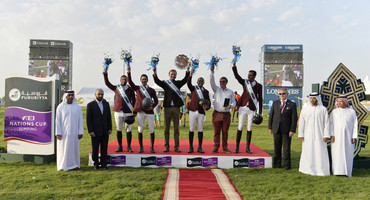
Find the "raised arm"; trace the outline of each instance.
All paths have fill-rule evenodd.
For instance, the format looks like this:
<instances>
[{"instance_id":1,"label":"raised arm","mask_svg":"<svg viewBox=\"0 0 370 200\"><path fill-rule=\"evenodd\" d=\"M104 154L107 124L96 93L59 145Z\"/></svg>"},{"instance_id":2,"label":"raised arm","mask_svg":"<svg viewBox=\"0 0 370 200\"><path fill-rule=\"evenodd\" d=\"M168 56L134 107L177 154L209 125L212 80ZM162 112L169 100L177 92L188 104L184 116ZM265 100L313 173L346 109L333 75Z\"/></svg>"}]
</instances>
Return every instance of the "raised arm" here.
<instances>
[{"instance_id":1,"label":"raised arm","mask_svg":"<svg viewBox=\"0 0 370 200\"><path fill-rule=\"evenodd\" d=\"M210 81L211 87L214 93L215 91L216 93L216 91L218 87L215 82L214 75L214 67L211 67Z\"/></svg>"},{"instance_id":2,"label":"raised arm","mask_svg":"<svg viewBox=\"0 0 370 200\"><path fill-rule=\"evenodd\" d=\"M244 80L238 73L237 68L235 62L234 63L232 69L234 76L241 85L244 85Z\"/></svg>"},{"instance_id":3,"label":"raised arm","mask_svg":"<svg viewBox=\"0 0 370 200\"><path fill-rule=\"evenodd\" d=\"M138 86L136 85L135 84L132 80L131 75L131 69L127 64L127 70L128 82L132 89L133 88L135 90L136 90Z\"/></svg>"},{"instance_id":4,"label":"raised arm","mask_svg":"<svg viewBox=\"0 0 370 200\"><path fill-rule=\"evenodd\" d=\"M194 86L192 84L192 78L193 76L192 75L193 73L191 73L188 78L187 83L187 85L189 89L191 92L194 91ZM193 68L192 71L193 72Z\"/></svg>"},{"instance_id":5,"label":"raised arm","mask_svg":"<svg viewBox=\"0 0 370 200\"><path fill-rule=\"evenodd\" d=\"M156 70L156 67L153 67L153 78L155 83L159 86L163 88L164 87L164 83L158 78Z\"/></svg>"},{"instance_id":6,"label":"raised arm","mask_svg":"<svg viewBox=\"0 0 370 200\"><path fill-rule=\"evenodd\" d=\"M112 84L111 83L108 78L108 74L107 71L103 73L104 77L104 79L106 86L112 90L113 91L116 89L116 88L117 87Z\"/></svg>"},{"instance_id":7,"label":"raised arm","mask_svg":"<svg viewBox=\"0 0 370 200\"><path fill-rule=\"evenodd\" d=\"M182 86L186 84L190 74L189 67L187 67L187 70L185 76L180 82L180 87L179 88L183 87Z\"/></svg>"}]
</instances>

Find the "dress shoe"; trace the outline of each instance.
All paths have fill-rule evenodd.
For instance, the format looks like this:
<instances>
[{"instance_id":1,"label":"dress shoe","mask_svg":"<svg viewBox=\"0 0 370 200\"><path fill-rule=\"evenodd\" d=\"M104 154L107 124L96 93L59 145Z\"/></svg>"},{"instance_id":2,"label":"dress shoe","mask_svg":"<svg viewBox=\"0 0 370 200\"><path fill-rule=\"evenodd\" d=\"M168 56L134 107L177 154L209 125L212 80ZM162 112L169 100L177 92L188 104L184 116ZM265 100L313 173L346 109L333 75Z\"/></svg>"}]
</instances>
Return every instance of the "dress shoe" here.
<instances>
[{"instance_id":1,"label":"dress shoe","mask_svg":"<svg viewBox=\"0 0 370 200\"><path fill-rule=\"evenodd\" d=\"M122 146L119 146L115 152L122 152L123 150Z\"/></svg>"},{"instance_id":2,"label":"dress shoe","mask_svg":"<svg viewBox=\"0 0 370 200\"><path fill-rule=\"evenodd\" d=\"M188 152L189 153L193 153L193 146L190 146Z\"/></svg>"},{"instance_id":3,"label":"dress shoe","mask_svg":"<svg viewBox=\"0 0 370 200\"><path fill-rule=\"evenodd\" d=\"M176 147L175 149L174 147L174 151L180 153L182 151L180 149Z\"/></svg>"},{"instance_id":4,"label":"dress shoe","mask_svg":"<svg viewBox=\"0 0 370 200\"><path fill-rule=\"evenodd\" d=\"M215 147L212 151L212 153L218 153L218 149L216 148Z\"/></svg>"},{"instance_id":5,"label":"dress shoe","mask_svg":"<svg viewBox=\"0 0 370 200\"><path fill-rule=\"evenodd\" d=\"M285 167L285 170L290 170L292 168L290 167Z\"/></svg>"},{"instance_id":6,"label":"dress shoe","mask_svg":"<svg viewBox=\"0 0 370 200\"><path fill-rule=\"evenodd\" d=\"M94 170L98 170L100 168L98 166L94 166Z\"/></svg>"},{"instance_id":7,"label":"dress shoe","mask_svg":"<svg viewBox=\"0 0 370 200\"><path fill-rule=\"evenodd\" d=\"M166 148L162 151L165 152L169 152L169 148L168 147L164 147Z\"/></svg>"},{"instance_id":8,"label":"dress shoe","mask_svg":"<svg viewBox=\"0 0 370 200\"><path fill-rule=\"evenodd\" d=\"M133 152L132 148L130 146L128 147L127 148L128 153L129 152Z\"/></svg>"},{"instance_id":9,"label":"dress shoe","mask_svg":"<svg viewBox=\"0 0 370 200\"><path fill-rule=\"evenodd\" d=\"M106 166L102 167L104 170L108 170L108 168L109 167Z\"/></svg>"},{"instance_id":10,"label":"dress shoe","mask_svg":"<svg viewBox=\"0 0 370 200\"><path fill-rule=\"evenodd\" d=\"M223 152L227 153L231 153L231 152L228 148L224 148L226 149L223 149Z\"/></svg>"}]
</instances>

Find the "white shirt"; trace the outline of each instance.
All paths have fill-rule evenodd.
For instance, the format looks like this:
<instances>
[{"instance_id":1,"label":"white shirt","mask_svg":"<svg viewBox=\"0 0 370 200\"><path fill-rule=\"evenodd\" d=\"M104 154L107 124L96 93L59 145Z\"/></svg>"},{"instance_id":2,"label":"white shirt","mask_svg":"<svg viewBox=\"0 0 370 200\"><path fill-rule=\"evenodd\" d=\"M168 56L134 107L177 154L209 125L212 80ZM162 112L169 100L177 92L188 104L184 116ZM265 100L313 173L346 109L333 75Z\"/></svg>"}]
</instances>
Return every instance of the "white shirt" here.
<instances>
[{"instance_id":1,"label":"white shirt","mask_svg":"<svg viewBox=\"0 0 370 200\"><path fill-rule=\"evenodd\" d=\"M214 105L214 110L218 111L219 112L230 112L230 109L223 107L226 97L230 99L229 105L233 108L235 107L236 103L233 91L227 88L224 90L220 87L215 84L214 76L214 72L211 72L210 79L211 86L213 91L214 91L214 100L215 98Z\"/></svg>"}]
</instances>

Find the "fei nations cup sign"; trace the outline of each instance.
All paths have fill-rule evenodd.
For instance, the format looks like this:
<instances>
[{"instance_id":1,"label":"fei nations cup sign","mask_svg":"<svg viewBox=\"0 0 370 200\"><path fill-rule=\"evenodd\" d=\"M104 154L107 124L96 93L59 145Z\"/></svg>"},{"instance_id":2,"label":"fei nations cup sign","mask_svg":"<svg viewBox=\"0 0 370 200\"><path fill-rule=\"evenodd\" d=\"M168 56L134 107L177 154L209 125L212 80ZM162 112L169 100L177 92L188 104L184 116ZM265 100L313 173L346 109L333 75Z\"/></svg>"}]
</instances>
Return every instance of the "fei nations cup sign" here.
<instances>
[{"instance_id":1,"label":"fei nations cup sign","mask_svg":"<svg viewBox=\"0 0 370 200\"><path fill-rule=\"evenodd\" d=\"M56 80L55 76L48 78L40 78L22 75L12 76L7 78L5 84L5 101L4 124L4 140L7 141L8 153L13 154L24 154L47 155L55 154L54 133L55 95L55 84Z\"/></svg>"}]
</instances>

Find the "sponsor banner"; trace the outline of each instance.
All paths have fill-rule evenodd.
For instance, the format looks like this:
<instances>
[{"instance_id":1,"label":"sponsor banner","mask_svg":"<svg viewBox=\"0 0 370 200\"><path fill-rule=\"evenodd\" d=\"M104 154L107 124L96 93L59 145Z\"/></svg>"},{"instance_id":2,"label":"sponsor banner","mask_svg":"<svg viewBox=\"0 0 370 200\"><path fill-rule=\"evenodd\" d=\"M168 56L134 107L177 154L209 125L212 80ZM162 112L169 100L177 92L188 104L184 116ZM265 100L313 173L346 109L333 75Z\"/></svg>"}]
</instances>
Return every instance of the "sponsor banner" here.
<instances>
[{"instance_id":1,"label":"sponsor banner","mask_svg":"<svg viewBox=\"0 0 370 200\"><path fill-rule=\"evenodd\" d=\"M203 165L203 161L201 157L197 157L195 158L187 158L187 167L202 167Z\"/></svg>"},{"instance_id":2,"label":"sponsor banner","mask_svg":"<svg viewBox=\"0 0 370 200\"><path fill-rule=\"evenodd\" d=\"M249 159L249 168L264 168L265 166L265 160L264 158L260 158L258 159Z\"/></svg>"},{"instance_id":3,"label":"sponsor banner","mask_svg":"<svg viewBox=\"0 0 370 200\"><path fill-rule=\"evenodd\" d=\"M124 155L120 155L122 156L108 156L108 160L111 162L107 164L114 165L126 165L126 156Z\"/></svg>"},{"instance_id":4,"label":"sponsor banner","mask_svg":"<svg viewBox=\"0 0 370 200\"><path fill-rule=\"evenodd\" d=\"M303 45L264 45L264 49L262 49L266 52L302 52L303 50Z\"/></svg>"},{"instance_id":5,"label":"sponsor banner","mask_svg":"<svg viewBox=\"0 0 370 200\"><path fill-rule=\"evenodd\" d=\"M149 157L141 157L141 166L148 166L152 165L156 166L156 163L157 159L156 161L156 156L153 156Z\"/></svg>"},{"instance_id":6,"label":"sponsor banner","mask_svg":"<svg viewBox=\"0 0 370 200\"><path fill-rule=\"evenodd\" d=\"M13 107L11 106L20 107L35 111L43 112L47 111L51 111L52 99L52 81L48 81L46 78L45 81L35 80L31 78L17 77L6 78L5 90L6 94L5 99L5 107Z\"/></svg>"},{"instance_id":7,"label":"sponsor banner","mask_svg":"<svg viewBox=\"0 0 370 200\"><path fill-rule=\"evenodd\" d=\"M34 46L47 47L69 47L69 41L53 40L30 40L30 46Z\"/></svg>"},{"instance_id":8,"label":"sponsor banner","mask_svg":"<svg viewBox=\"0 0 370 200\"><path fill-rule=\"evenodd\" d=\"M26 142L40 144L49 144L51 141L51 132L52 128L51 115L52 115L51 111L49 112L42 113L14 107L10 107L5 109L4 118L4 141L13 140L20 140Z\"/></svg>"},{"instance_id":9,"label":"sponsor banner","mask_svg":"<svg viewBox=\"0 0 370 200\"><path fill-rule=\"evenodd\" d=\"M205 167L218 167L218 159L217 157L214 157L210 158L203 158L202 162L202 166Z\"/></svg>"},{"instance_id":10,"label":"sponsor banner","mask_svg":"<svg viewBox=\"0 0 370 200\"><path fill-rule=\"evenodd\" d=\"M267 104L271 104L272 106L272 102L276 100L279 100L279 94L278 96L279 90L279 89L283 87L266 87L264 89L264 103ZM298 103L298 98L301 99L302 97L302 88L300 87L289 87L287 89L289 93L288 99L289 99L294 102ZM297 105L298 107L298 104Z\"/></svg>"},{"instance_id":11,"label":"sponsor banner","mask_svg":"<svg viewBox=\"0 0 370 200\"><path fill-rule=\"evenodd\" d=\"M245 158L241 159L234 159L233 162L233 167L236 168L249 168L249 160L248 158Z\"/></svg>"},{"instance_id":12,"label":"sponsor banner","mask_svg":"<svg viewBox=\"0 0 370 200\"><path fill-rule=\"evenodd\" d=\"M164 157L157 157L156 160L156 166L171 166L172 164L172 160L171 156L168 156Z\"/></svg>"}]
</instances>

